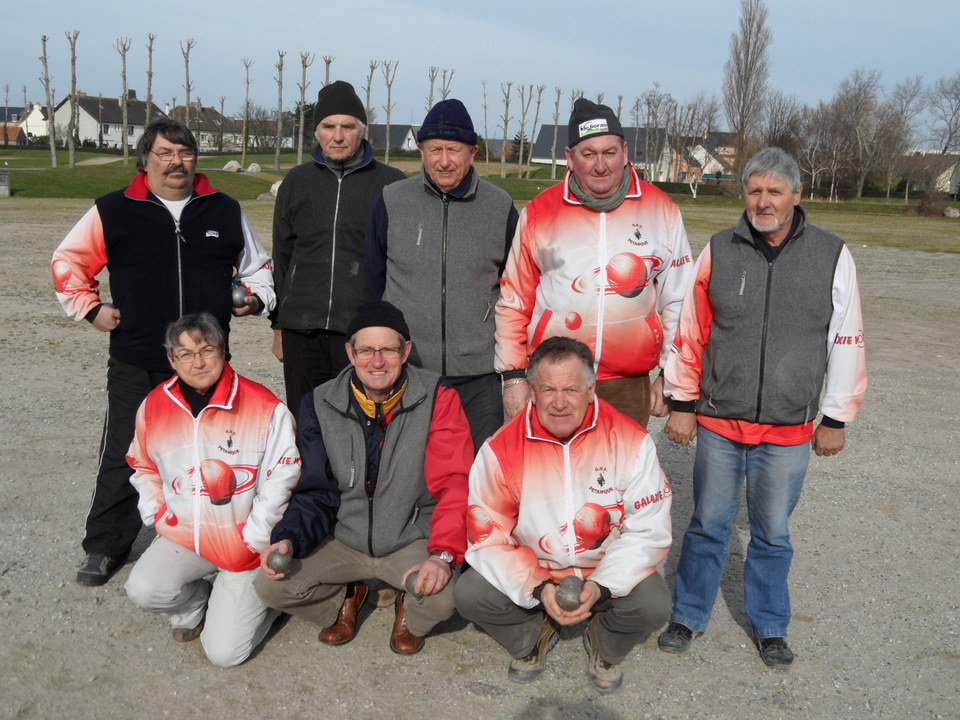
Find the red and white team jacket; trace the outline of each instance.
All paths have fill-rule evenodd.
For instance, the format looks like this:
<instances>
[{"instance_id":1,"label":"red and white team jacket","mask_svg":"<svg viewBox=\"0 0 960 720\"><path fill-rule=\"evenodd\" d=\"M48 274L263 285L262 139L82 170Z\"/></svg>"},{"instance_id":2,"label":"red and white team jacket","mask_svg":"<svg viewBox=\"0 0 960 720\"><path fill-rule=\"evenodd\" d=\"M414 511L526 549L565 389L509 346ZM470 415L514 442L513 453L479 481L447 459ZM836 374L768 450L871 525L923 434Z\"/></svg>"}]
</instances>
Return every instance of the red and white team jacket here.
<instances>
[{"instance_id":1,"label":"red and white team jacket","mask_svg":"<svg viewBox=\"0 0 960 720\"><path fill-rule=\"evenodd\" d=\"M565 445L551 435L540 423L532 402L483 445L471 469L467 521L468 538L467 563L520 607L536 607L533 590L548 579L556 582L573 572L608 588L614 596L623 596L652 573L667 556L672 540L670 510L672 495L670 486L658 463L654 443L642 427L597 398L579 429Z\"/></svg>"},{"instance_id":2,"label":"red and white team jacket","mask_svg":"<svg viewBox=\"0 0 960 720\"><path fill-rule=\"evenodd\" d=\"M126 459L134 470L131 481L140 494L139 509L145 526L155 525L157 533L195 552L218 567L236 572L257 568L261 551L268 546L271 530L281 518L299 478L300 464L292 415L273 393L263 386L238 375L227 365L210 402L195 419L179 388L177 376L152 390L137 413L136 432Z\"/></svg>"},{"instance_id":3,"label":"red and white team jacket","mask_svg":"<svg viewBox=\"0 0 960 720\"><path fill-rule=\"evenodd\" d=\"M569 178L541 193L523 209L501 282L501 292L496 308L496 350L495 367L498 372L527 368L529 355L545 338L565 335L585 343L594 355L599 380L644 375L666 360L669 341L675 335L682 299L692 271L692 257L679 209L666 194L639 179L631 167L631 187L624 201L612 212L598 212L583 206L569 190Z\"/></svg>"}]
</instances>

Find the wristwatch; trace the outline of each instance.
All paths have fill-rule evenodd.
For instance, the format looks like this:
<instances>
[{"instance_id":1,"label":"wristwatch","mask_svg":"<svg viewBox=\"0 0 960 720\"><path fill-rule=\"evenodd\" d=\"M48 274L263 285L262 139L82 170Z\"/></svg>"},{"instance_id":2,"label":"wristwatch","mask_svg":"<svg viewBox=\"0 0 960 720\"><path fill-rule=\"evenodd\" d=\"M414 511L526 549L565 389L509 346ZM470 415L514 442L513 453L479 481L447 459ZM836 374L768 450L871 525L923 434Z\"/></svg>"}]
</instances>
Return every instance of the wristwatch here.
<instances>
[{"instance_id":1,"label":"wristwatch","mask_svg":"<svg viewBox=\"0 0 960 720\"><path fill-rule=\"evenodd\" d=\"M436 557L448 565L452 565L455 559L453 554L448 551L445 550L441 551L432 551L430 554L431 556Z\"/></svg>"}]
</instances>

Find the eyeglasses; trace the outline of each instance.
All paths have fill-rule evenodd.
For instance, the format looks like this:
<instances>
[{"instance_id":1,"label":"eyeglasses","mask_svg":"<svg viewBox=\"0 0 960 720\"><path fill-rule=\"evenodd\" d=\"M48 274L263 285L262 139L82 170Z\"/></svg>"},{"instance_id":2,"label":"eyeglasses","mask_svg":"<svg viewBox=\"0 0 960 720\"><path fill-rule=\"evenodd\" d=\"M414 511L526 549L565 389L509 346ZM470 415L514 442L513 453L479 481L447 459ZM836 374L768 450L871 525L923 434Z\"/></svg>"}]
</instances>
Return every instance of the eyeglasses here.
<instances>
[{"instance_id":1,"label":"eyeglasses","mask_svg":"<svg viewBox=\"0 0 960 720\"><path fill-rule=\"evenodd\" d=\"M209 360L218 355L222 351L219 347L208 345L197 351L182 350L178 350L172 353L172 357L178 362L184 363L193 362L199 356L205 360Z\"/></svg>"},{"instance_id":2,"label":"eyeglasses","mask_svg":"<svg viewBox=\"0 0 960 720\"><path fill-rule=\"evenodd\" d=\"M364 360L372 359L374 355L378 353L386 360L394 360L400 357L404 347L387 347L383 348L355 347L353 349L354 353L359 359Z\"/></svg>"},{"instance_id":3,"label":"eyeglasses","mask_svg":"<svg viewBox=\"0 0 960 720\"><path fill-rule=\"evenodd\" d=\"M197 155L196 150L186 149L175 152L167 149L163 149L158 152L151 150L150 152L156 156L162 162L169 163L175 160L186 163L192 162L197 159Z\"/></svg>"}]
</instances>

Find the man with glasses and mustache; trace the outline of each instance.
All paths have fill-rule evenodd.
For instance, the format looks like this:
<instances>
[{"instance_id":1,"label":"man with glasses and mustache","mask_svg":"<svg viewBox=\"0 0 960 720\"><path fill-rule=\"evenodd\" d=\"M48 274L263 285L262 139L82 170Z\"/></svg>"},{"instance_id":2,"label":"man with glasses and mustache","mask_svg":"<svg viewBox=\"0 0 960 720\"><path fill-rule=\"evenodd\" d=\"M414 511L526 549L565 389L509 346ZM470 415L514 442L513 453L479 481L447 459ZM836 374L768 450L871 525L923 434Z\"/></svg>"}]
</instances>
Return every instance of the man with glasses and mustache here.
<instances>
[{"instance_id":1,"label":"man with glasses and mustache","mask_svg":"<svg viewBox=\"0 0 960 720\"><path fill-rule=\"evenodd\" d=\"M254 587L269 606L303 618L322 628L318 639L329 645L341 645L353 639L361 609L369 591L363 579L377 579L400 591L395 602L395 620L388 647L397 654L418 653L431 629L454 613L453 591L466 548L467 480L473 456L473 441L457 392L441 381L439 374L407 364L413 346L403 313L386 301L377 301L361 306L348 325L346 352L351 366L303 398L297 435L303 463L301 477L285 515L273 530L270 548L294 557L289 573L277 573L264 561Z\"/></svg>"},{"instance_id":2,"label":"man with glasses and mustache","mask_svg":"<svg viewBox=\"0 0 960 720\"><path fill-rule=\"evenodd\" d=\"M86 556L76 578L79 585L102 585L124 563L140 529L136 492L129 482L131 471L124 457L133 437L136 409L154 386L169 378L170 368L163 345L166 325L188 313L209 311L228 334L230 317L256 314L271 310L275 303L271 260L238 202L213 188L205 176L196 172L198 147L192 132L183 124L163 117L148 124L136 147L138 174L127 188L99 198L62 241L52 258L52 271L57 297L67 314L110 334L107 385L108 403L100 449L98 473L82 544ZM241 307L232 307L231 286L234 277L249 292ZM97 276L109 264L110 303L101 298Z\"/></svg>"}]
</instances>

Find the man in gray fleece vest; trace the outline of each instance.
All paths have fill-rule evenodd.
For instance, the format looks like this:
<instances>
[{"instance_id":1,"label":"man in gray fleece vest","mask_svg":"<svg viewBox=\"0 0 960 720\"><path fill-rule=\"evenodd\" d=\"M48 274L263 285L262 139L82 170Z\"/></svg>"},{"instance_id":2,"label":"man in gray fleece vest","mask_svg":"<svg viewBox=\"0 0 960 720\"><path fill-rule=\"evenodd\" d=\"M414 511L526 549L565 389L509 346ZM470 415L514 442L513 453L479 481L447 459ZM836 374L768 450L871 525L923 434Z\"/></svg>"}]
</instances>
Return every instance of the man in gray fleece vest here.
<instances>
[{"instance_id":1,"label":"man in gray fleece vest","mask_svg":"<svg viewBox=\"0 0 960 720\"><path fill-rule=\"evenodd\" d=\"M742 174L746 209L737 226L714 235L698 259L682 308L678 333L665 368L665 393L671 400L671 412L664 431L674 441L685 446L698 437L693 479L694 512L684 537L676 574L675 600L670 625L659 638L659 648L676 654L687 650L693 638L706 630L728 555L730 539L745 488L751 535L744 570L744 602L761 660L770 667L788 667L795 657L785 640L791 615L788 580L793 552L788 523L804 484L811 449L819 456L833 456L845 447L844 423L852 421L862 403L867 384L862 319L856 272L851 254L840 238L807 223L806 212L799 204L802 194L799 169L793 158L779 148L765 148L752 157Z\"/></svg>"},{"instance_id":2,"label":"man in gray fleece vest","mask_svg":"<svg viewBox=\"0 0 960 720\"><path fill-rule=\"evenodd\" d=\"M479 139L465 106L457 99L439 101L427 115L416 137L424 166L419 174L385 188L375 203L367 232L364 262L371 296L394 303L406 316L416 342L410 364L438 373L458 391L471 428L476 449L502 425L503 417L500 382L494 370L494 306L499 295L499 282L519 215L507 193L479 177L473 167Z\"/></svg>"}]
</instances>

